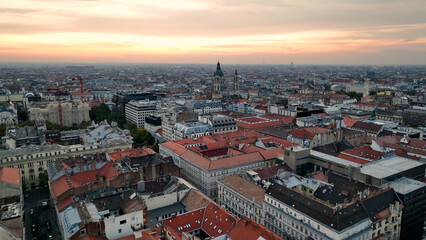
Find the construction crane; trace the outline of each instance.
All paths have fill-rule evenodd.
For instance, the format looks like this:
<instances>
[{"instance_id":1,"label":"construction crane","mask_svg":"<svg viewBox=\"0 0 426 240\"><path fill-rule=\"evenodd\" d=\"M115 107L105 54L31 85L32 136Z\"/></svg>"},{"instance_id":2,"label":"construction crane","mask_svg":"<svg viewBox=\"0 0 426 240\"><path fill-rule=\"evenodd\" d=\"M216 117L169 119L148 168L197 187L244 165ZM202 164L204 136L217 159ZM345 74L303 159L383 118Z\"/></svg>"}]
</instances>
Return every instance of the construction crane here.
<instances>
[{"instance_id":1,"label":"construction crane","mask_svg":"<svg viewBox=\"0 0 426 240\"><path fill-rule=\"evenodd\" d=\"M80 87L80 92L83 93L83 78L79 76L71 79L74 81L79 81Z\"/></svg>"},{"instance_id":2,"label":"construction crane","mask_svg":"<svg viewBox=\"0 0 426 240\"><path fill-rule=\"evenodd\" d=\"M51 91L55 91L56 93L58 103L58 107L59 123L62 127L63 125L63 121L62 112L61 101L60 97L62 90L63 89L58 86L54 87L56 88L49 88L46 90Z\"/></svg>"}]
</instances>

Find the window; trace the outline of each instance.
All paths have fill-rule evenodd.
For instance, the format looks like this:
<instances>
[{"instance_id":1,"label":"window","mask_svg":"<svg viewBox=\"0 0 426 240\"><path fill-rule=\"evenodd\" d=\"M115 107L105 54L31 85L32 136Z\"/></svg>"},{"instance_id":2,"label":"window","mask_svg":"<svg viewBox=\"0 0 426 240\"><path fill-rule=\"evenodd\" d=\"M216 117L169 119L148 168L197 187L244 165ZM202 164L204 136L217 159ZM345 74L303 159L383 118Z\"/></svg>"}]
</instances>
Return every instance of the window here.
<instances>
[{"instance_id":1,"label":"window","mask_svg":"<svg viewBox=\"0 0 426 240\"><path fill-rule=\"evenodd\" d=\"M118 229L118 233L122 233L122 229Z\"/></svg>"},{"instance_id":2,"label":"window","mask_svg":"<svg viewBox=\"0 0 426 240\"><path fill-rule=\"evenodd\" d=\"M125 224L126 224L126 220L121 220L120 223L120 225Z\"/></svg>"}]
</instances>

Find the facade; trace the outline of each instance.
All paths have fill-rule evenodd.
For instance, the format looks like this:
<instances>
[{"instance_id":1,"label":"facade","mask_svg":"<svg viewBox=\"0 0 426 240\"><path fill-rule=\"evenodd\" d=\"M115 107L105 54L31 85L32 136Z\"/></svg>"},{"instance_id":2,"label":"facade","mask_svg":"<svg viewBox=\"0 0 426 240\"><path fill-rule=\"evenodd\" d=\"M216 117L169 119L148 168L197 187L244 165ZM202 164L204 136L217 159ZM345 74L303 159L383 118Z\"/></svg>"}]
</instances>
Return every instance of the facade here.
<instances>
[{"instance_id":1,"label":"facade","mask_svg":"<svg viewBox=\"0 0 426 240\"><path fill-rule=\"evenodd\" d=\"M402 211L403 206L395 191L391 188L390 188L372 196L366 198L362 200L362 204L371 221L371 232L370 239L396 240L400 238Z\"/></svg>"},{"instance_id":2,"label":"facade","mask_svg":"<svg viewBox=\"0 0 426 240\"><path fill-rule=\"evenodd\" d=\"M231 175L231 176L218 180L218 204L235 216L240 219L245 216L253 220L258 223L263 224L262 214L263 202L265 191L266 190L262 188L249 181L242 178L237 175Z\"/></svg>"},{"instance_id":3,"label":"facade","mask_svg":"<svg viewBox=\"0 0 426 240\"><path fill-rule=\"evenodd\" d=\"M330 206L307 196L301 192L293 190L278 184L273 184L265 191L265 199L263 203L264 217L264 225L283 238L298 239L334 240L343 239L370 239L370 221L362 206L359 202L354 202L340 208Z\"/></svg>"},{"instance_id":4,"label":"facade","mask_svg":"<svg viewBox=\"0 0 426 240\"><path fill-rule=\"evenodd\" d=\"M190 144L183 143L186 139L177 141L160 143L160 154L166 157L171 156L176 164L181 168L181 176L192 184L209 197L216 200L217 196L217 180L221 179L234 174L239 174L251 169L259 168L264 166L264 157L258 152L249 153L245 154L230 148L228 148L228 144L224 142L217 142L213 140L211 144L204 145L198 143Z\"/></svg>"},{"instance_id":5,"label":"facade","mask_svg":"<svg viewBox=\"0 0 426 240\"><path fill-rule=\"evenodd\" d=\"M342 141L343 137L343 133L341 129L336 129L332 130L324 128L318 127L307 127L309 128L293 129L291 130L287 138L288 141L294 142L311 149L315 147L321 146L333 143Z\"/></svg>"},{"instance_id":6,"label":"facade","mask_svg":"<svg viewBox=\"0 0 426 240\"><path fill-rule=\"evenodd\" d=\"M184 121L186 122L182 122L174 124L173 131L173 139L176 140L188 138L193 138L211 135L213 134L213 127L209 124L204 123L199 121Z\"/></svg>"},{"instance_id":7,"label":"facade","mask_svg":"<svg viewBox=\"0 0 426 240\"><path fill-rule=\"evenodd\" d=\"M2 137L2 142L3 146L7 149L15 149L24 146L33 144L34 145L38 145L45 144L46 140L46 126L43 120L41 119L35 123L35 126L15 127L13 124L7 125L6 136Z\"/></svg>"},{"instance_id":8,"label":"facade","mask_svg":"<svg viewBox=\"0 0 426 240\"><path fill-rule=\"evenodd\" d=\"M123 114L125 114L125 107L128 102L133 101L146 100L150 101L157 100L157 96L156 96L151 93L126 93L120 92L113 96L113 100L111 101L115 104L114 110Z\"/></svg>"},{"instance_id":9,"label":"facade","mask_svg":"<svg viewBox=\"0 0 426 240\"><path fill-rule=\"evenodd\" d=\"M425 214L426 212L426 183L407 178L404 177L393 181L384 185L384 187L389 187L393 188L402 202L403 206L402 214L401 227L400 239L422 239Z\"/></svg>"},{"instance_id":10,"label":"facade","mask_svg":"<svg viewBox=\"0 0 426 240\"><path fill-rule=\"evenodd\" d=\"M16 168L12 168L0 167L0 235L0 239L5 240L18 240L25 239L24 235L23 226L23 199L21 183L20 170Z\"/></svg>"},{"instance_id":11,"label":"facade","mask_svg":"<svg viewBox=\"0 0 426 240\"><path fill-rule=\"evenodd\" d=\"M223 104L220 102L211 102L199 101L201 102L197 102L191 107L193 108L193 112L200 114L209 114L223 111Z\"/></svg>"},{"instance_id":12,"label":"facade","mask_svg":"<svg viewBox=\"0 0 426 240\"><path fill-rule=\"evenodd\" d=\"M86 134L82 136L84 144L64 146L58 145L50 145L32 146L24 148L20 148L3 151L0 151L0 166L12 167L21 169L22 182L29 186L37 186L39 183L39 174L45 170L47 164L52 162L57 159L61 159L95 153L110 151L124 150L131 149L133 142L130 134L120 129L116 126L110 126L107 122L102 122L99 124L93 125Z\"/></svg>"},{"instance_id":13,"label":"facade","mask_svg":"<svg viewBox=\"0 0 426 240\"><path fill-rule=\"evenodd\" d=\"M80 101L71 101L61 103L62 117L62 121L64 126L71 126L74 124L80 125L82 121L90 121L89 113L90 107L88 103L84 103ZM51 102L46 105L45 108L35 107L31 107L28 109L29 113L29 119L37 121L42 118L50 122L58 124L60 123L59 117L58 106L58 102Z\"/></svg>"},{"instance_id":14,"label":"facade","mask_svg":"<svg viewBox=\"0 0 426 240\"><path fill-rule=\"evenodd\" d=\"M221 69L220 64L218 61L216 70L213 75L213 90L217 92L221 92L225 87L225 80L224 75Z\"/></svg>"},{"instance_id":15,"label":"facade","mask_svg":"<svg viewBox=\"0 0 426 240\"><path fill-rule=\"evenodd\" d=\"M133 101L128 103L127 103L125 107L125 116L128 121L135 124L138 128L145 128L145 118L148 116L156 113L156 102L152 101Z\"/></svg>"},{"instance_id":16,"label":"facade","mask_svg":"<svg viewBox=\"0 0 426 240\"><path fill-rule=\"evenodd\" d=\"M221 134L225 133L234 132L238 130L235 118L230 117L223 115L217 114L214 114L210 115L205 115L199 116L199 120L205 123L207 123L213 127L213 134Z\"/></svg>"}]
</instances>

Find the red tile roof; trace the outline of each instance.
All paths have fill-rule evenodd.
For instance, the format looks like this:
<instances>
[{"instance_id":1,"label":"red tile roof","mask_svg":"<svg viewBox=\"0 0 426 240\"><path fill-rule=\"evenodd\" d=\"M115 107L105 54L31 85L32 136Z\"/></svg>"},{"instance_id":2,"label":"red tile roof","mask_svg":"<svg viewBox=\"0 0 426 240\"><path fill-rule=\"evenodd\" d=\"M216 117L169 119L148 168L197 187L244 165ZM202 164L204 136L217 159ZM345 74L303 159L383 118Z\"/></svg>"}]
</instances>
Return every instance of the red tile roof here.
<instances>
[{"instance_id":1,"label":"red tile roof","mask_svg":"<svg viewBox=\"0 0 426 240\"><path fill-rule=\"evenodd\" d=\"M237 218L234 217L228 212L216 204L210 203L206 208L205 214L202 225L202 229L212 238L228 233L236 224Z\"/></svg>"},{"instance_id":2,"label":"red tile roof","mask_svg":"<svg viewBox=\"0 0 426 240\"><path fill-rule=\"evenodd\" d=\"M188 150L183 146L182 145L177 143L173 141L169 141L169 142L160 143L161 146L168 149L169 150L173 152L178 155L180 155L186 151Z\"/></svg>"},{"instance_id":3,"label":"red tile roof","mask_svg":"<svg viewBox=\"0 0 426 240\"><path fill-rule=\"evenodd\" d=\"M293 172L293 170L284 163L276 165L260 168L252 171L255 171L261 179L266 179L274 177L278 172L281 168L282 169L286 171Z\"/></svg>"},{"instance_id":4,"label":"red tile roof","mask_svg":"<svg viewBox=\"0 0 426 240\"><path fill-rule=\"evenodd\" d=\"M90 92L70 92L71 95L92 95L92 93Z\"/></svg>"},{"instance_id":5,"label":"red tile roof","mask_svg":"<svg viewBox=\"0 0 426 240\"><path fill-rule=\"evenodd\" d=\"M51 188L56 198L68 190L72 188L76 188L88 183L96 181L100 176L104 176L106 179L111 180L120 174L120 171L115 166L113 162L107 162L102 168L90 171L75 173L69 176L65 175L52 182L51 183Z\"/></svg>"},{"instance_id":6,"label":"red tile roof","mask_svg":"<svg viewBox=\"0 0 426 240\"><path fill-rule=\"evenodd\" d=\"M124 155L125 156L130 157L145 156L149 154L156 154L154 153L156 152L149 148L143 148L145 149L139 148L135 149L134 149L116 152L110 153L108 155L110 160L115 161L122 161Z\"/></svg>"},{"instance_id":7,"label":"red tile roof","mask_svg":"<svg viewBox=\"0 0 426 240\"><path fill-rule=\"evenodd\" d=\"M381 152L373 150L370 146L363 146L365 147L356 148L344 151L343 153L351 155L374 160L378 160L383 155Z\"/></svg>"},{"instance_id":8,"label":"red tile roof","mask_svg":"<svg viewBox=\"0 0 426 240\"><path fill-rule=\"evenodd\" d=\"M238 126L242 128L251 129L263 128L275 126L280 125L282 125L282 122L279 120L273 120L265 118L257 117L243 117L245 118L240 118L236 120Z\"/></svg>"},{"instance_id":9,"label":"red tile roof","mask_svg":"<svg viewBox=\"0 0 426 240\"><path fill-rule=\"evenodd\" d=\"M317 134L311 133L313 132L308 131L305 129L292 129L290 132L291 135L296 138L303 139L308 139L312 140L315 136Z\"/></svg>"},{"instance_id":10,"label":"red tile roof","mask_svg":"<svg viewBox=\"0 0 426 240\"><path fill-rule=\"evenodd\" d=\"M18 168L14 168L0 167L0 181L7 182L12 184L19 185L21 184L21 180L20 169Z\"/></svg>"},{"instance_id":11,"label":"red tile roof","mask_svg":"<svg viewBox=\"0 0 426 240\"><path fill-rule=\"evenodd\" d=\"M267 228L262 225L257 223L251 219L245 216L243 218L239 220L237 224L228 234L232 239L256 240L260 239L271 240L282 240L284 239L280 237Z\"/></svg>"},{"instance_id":12,"label":"red tile roof","mask_svg":"<svg viewBox=\"0 0 426 240\"><path fill-rule=\"evenodd\" d=\"M72 203L73 203L73 201L72 197L68 197L66 198L57 204L57 207L58 211L62 211L64 209L69 205Z\"/></svg>"},{"instance_id":13,"label":"red tile roof","mask_svg":"<svg viewBox=\"0 0 426 240\"><path fill-rule=\"evenodd\" d=\"M68 190L72 188L74 188L82 186L80 183L72 179L68 176L63 176L52 182L51 183L51 188L55 197L56 198Z\"/></svg>"},{"instance_id":14,"label":"red tile roof","mask_svg":"<svg viewBox=\"0 0 426 240\"><path fill-rule=\"evenodd\" d=\"M203 221L203 217L205 212L205 208L201 208L203 209L196 210L183 214L173 217L164 220L164 224L177 231L180 233L185 232L189 232L201 228Z\"/></svg>"},{"instance_id":15,"label":"red tile roof","mask_svg":"<svg viewBox=\"0 0 426 240\"><path fill-rule=\"evenodd\" d=\"M364 120L368 118L366 117L367 118L363 118L355 119L348 116L343 116L343 119L344 123L347 127L351 127L357 122L360 120Z\"/></svg>"},{"instance_id":16,"label":"red tile roof","mask_svg":"<svg viewBox=\"0 0 426 240\"><path fill-rule=\"evenodd\" d=\"M341 153L336 157L341 158L355 163L362 164L362 165L370 163L370 161L356 157L348 155Z\"/></svg>"}]
</instances>

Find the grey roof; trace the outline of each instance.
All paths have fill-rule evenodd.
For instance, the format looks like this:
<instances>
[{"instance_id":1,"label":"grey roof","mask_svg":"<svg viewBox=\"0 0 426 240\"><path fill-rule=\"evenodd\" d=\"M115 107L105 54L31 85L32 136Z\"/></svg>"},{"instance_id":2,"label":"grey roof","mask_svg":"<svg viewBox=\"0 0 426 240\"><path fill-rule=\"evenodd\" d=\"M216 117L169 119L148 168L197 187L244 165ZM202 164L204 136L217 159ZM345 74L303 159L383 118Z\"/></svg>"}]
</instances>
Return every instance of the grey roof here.
<instances>
[{"instance_id":1,"label":"grey roof","mask_svg":"<svg viewBox=\"0 0 426 240\"><path fill-rule=\"evenodd\" d=\"M362 200L362 202L365 208L365 210L372 221L374 222L378 220L377 215L378 214L390 207L390 204L401 203L401 201L398 197L394 190L391 188L368 198Z\"/></svg>"},{"instance_id":2,"label":"grey roof","mask_svg":"<svg viewBox=\"0 0 426 240\"><path fill-rule=\"evenodd\" d=\"M272 184L266 191L267 194L274 198L299 211L337 231L341 231L362 221L367 219L368 217L360 203L355 203L338 210L321 203L299 193L278 184Z\"/></svg>"},{"instance_id":3,"label":"grey roof","mask_svg":"<svg viewBox=\"0 0 426 240\"><path fill-rule=\"evenodd\" d=\"M12 157L25 155L35 153L47 152L64 149L64 147L55 144L55 145L36 146L32 146L27 148L21 148L10 150L0 151L0 158L3 157Z\"/></svg>"}]
</instances>

